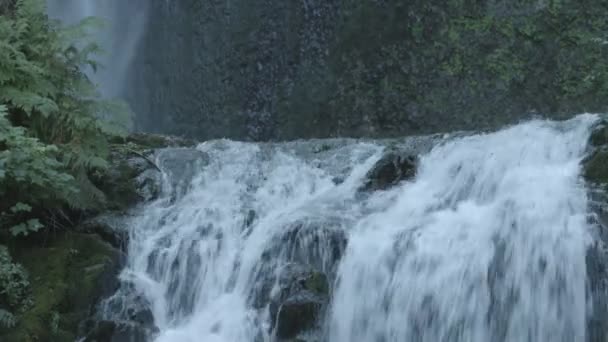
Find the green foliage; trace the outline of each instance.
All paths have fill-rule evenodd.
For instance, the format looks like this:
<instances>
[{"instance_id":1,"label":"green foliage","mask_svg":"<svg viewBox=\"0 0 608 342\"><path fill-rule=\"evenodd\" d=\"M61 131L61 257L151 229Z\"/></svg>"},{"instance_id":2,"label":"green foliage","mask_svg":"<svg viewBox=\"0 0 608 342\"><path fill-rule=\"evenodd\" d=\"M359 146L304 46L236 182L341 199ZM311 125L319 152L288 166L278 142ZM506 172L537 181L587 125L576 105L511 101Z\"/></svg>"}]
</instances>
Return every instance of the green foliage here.
<instances>
[{"instance_id":1,"label":"green foliage","mask_svg":"<svg viewBox=\"0 0 608 342\"><path fill-rule=\"evenodd\" d=\"M93 172L103 171L108 168L109 139L114 136L125 136L129 125L129 111L124 104L101 100L95 86L82 70L87 66L97 69L97 64L90 55L99 52L99 47L89 39L88 34L92 26L99 23L93 19L88 19L72 27L64 28L46 17L44 0L17 0L13 11L0 14L0 199L0 226L9 227L13 235L26 235L41 228L45 218L40 216L42 207L45 211L61 209L67 205L77 209L90 209L102 206L105 200L103 193L93 185L89 177Z\"/></svg>"},{"instance_id":2,"label":"green foliage","mask_svg":"<svg viewBox=\"0 0 608 342\"><path fill-rule=\"evenodd\" d=\"M0 245L0 327L12 328L17 322L14 312L18 312L24 310L31 304L29 296L29 289L30 285L27 274L22 266L13 262L9 254L8 249L4 246Z\"/></svg>"},{"instance_id":3,"label":"green foliage","mask_svg":"<svg viewBox=\"0 0 608 342\"><path fill-rule=\"evenodd\" d=\"M301 79L294 89L299 90L299 84L306 84L303 91L295 91L283 100L281 111L289 114L289 120L284 120L299 137L304 130L319 136L327 126L333 134L389 136L393 134L415 133L477 128L491 128L526 117L530 112L559 118L577 112L603 112L607 110L608 72L608 2L595 0L538 1L534 0L500 1L443 0L439 1L410 0L343 0L329 46L327 70L323 70L324 78L311 86ZM322 86L323 92L314 92Z\"/></svg>"}]
</instances>

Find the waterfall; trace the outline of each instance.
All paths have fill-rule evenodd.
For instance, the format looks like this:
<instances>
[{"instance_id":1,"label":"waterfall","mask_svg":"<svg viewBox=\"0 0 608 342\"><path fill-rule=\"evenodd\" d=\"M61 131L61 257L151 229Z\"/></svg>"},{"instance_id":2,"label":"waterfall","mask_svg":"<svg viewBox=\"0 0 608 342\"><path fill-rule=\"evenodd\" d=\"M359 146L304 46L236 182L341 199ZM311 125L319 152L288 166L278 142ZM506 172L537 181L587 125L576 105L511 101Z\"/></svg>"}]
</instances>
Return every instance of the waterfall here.
<instances>
[{"instance_id":1,"label":"waterfall","mask_svg":"<svg viewBox=\"0 0 608 342\"><path fill-rule=\"evenodd\" d=\"M585 253L588 240L586 193L579 177L579 162L586 146L587 122L579 119L561 126L539 121L517 126L494 134L470 137L438 147L422 158L417 180L398 189L390 201L377 204L383 209L363 219L352 229L348 250L340 266L340 277L334 301L330 327L331 341L466 341L473 342L496 341L585 341Z\"/></svg>"},{"instance_id":2,"label":"waterfall","mask_svg":"<svg viewBox=\"0 0 608 342\"><path fill-rule=\"evenodd\" d=\"M142 298L152 313L157 330L149 339L158 342L230 342L278 340L276 310L272 305L281 291L281 281L296 267L308 267L328 276L330 298L317 324L310 326L315 335L299 334L300 340L342 342L362 341L479 342L585 341L586 321L590 307L587 295L585 254L591 239L587 200L580 164L595 116L582 115L565 122L530 121L490 134L402 139L397 141L328 140L274 144L253 144L220 140L200 144L196 150L172 149L159 151L156 159L163 171L163 197L142 207L129 221L130 239L128 263L121 277L124 286L113 299ZM362 191L361 183L389 147L419 155L416 176L383 191Z\"/></svg>"},{"instance_id":3,"label":"waterfall","mask_svg":"<svg viewBox=\"0 0 608 342\"><path fill-rule=\"evenodd\" d=\"M100 63L100 69L96 72L89 70L89 76L98 85L102 95L108 98L123 97L128 79L129 67L137 51L139 41L144 33L146 22L147 0L47 0L47 7L49 16L59 20L68 25L77 24L80 20L93 16L102 19L104 26L92 34L104 52L94 59Z\"/></svg>"}]
</instances>

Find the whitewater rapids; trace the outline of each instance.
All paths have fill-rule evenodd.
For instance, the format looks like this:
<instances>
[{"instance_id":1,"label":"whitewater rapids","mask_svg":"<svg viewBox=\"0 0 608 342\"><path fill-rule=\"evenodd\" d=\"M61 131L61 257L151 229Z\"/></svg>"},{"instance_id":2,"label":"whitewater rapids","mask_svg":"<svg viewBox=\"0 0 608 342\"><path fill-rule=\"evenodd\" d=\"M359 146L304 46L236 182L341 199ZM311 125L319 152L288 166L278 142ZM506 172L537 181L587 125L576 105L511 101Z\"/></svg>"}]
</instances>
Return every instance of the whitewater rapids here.
<instances>
[{"instance_id":1,"label":"whitewater rapids","mask_svg":"<svg viewBox=\"0 0 608 342\"><path fill-rule=\"evenodd\" d=\"M150 338L156 342L216 342L274 341L268 306L254 305L263 282L277 277L290 262L305 263L326 274L331 281L331 298L315 334L302 338L334 342L384 342L395 341L438 342L560 342L585 341L591 303L587 295L586 251L591 241L587 193L581 174L581 161L587 150L587 140L597 116L584 114L565 122L534 120L488 134L410 138L394 141L329 140L272 144L241 143L222 140L201 143L193 153L201 156L197 161L175 166L175 148L157 154L157 162L164 171L161 198L142 207L130 221L129 261L121 277L131 290L147 299L159 332ZM415 177L384 191L362 192L361 183L389 146L420 157ZM308 228L295 248L280 237L297 222ZM335 231L345 235L347 245L338 258L330 237Z\"/></svg>"}]
</instances>

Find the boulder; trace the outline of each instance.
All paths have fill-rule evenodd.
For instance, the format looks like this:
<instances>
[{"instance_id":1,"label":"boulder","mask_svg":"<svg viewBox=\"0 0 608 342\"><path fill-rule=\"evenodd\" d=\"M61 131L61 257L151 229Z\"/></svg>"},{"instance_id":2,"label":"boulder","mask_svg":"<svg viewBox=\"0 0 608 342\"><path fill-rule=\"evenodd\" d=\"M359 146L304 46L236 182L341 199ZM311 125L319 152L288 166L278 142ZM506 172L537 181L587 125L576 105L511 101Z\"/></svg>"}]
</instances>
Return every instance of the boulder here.
<instances>
[{"instance_id":1,"label":"boulder","mask_svg":"<svg viewBox=\"0 0 608 342\"><path fill-rule=\"evenodd\" d=\"M583 161L583 165L584 171L583 173L586 180L592 183L603 185L608 184L608 150L602 149L596 149L590 156Z\"/></svg>"},{"instance_id":2,"label":"boulder","mask_svg":"<svg viewBox=\"0 0 608 342\"><path fill-rule=\"evenodd\" d=\"M104 209L114 211L123 211L131 207L140 202L154 199L159 193L159 189L160 173L156 167L152 160L155 152L151 150L143 152L131 152L131 150L121 147L111 153L110 160L110 168L105 172L94 176L92 180L97 187L103 191L106 196L106 205Z\"/></svg>"},{"instance_id":3,"label":"boulder","mask_svg":"<svg viewBox=\"0 0 608 342\"><path fill-rule=\"evenodd\" d=\"M144 342L148 341L149 332L140 326L125 323L121 323L110 321L99 321L86 337L84 338L83 342Z\"/></svg>"},{"instance_id":4,"label":"boulder","mask_svg":"<svg viewBox=\"0 0 608 342\"><path fill-rule=\"evenodd\" d=\"M103 315L94 315L85 321L80 327L80 336L84 337L86 341L135 342L150 340L148 338L158 332L153 313L150 308L150 303L142 296L134 292L134 287L129 283L122 283L120 289L100 304L96 311Z\"/></svg>"},{"instance_id":5,"label":"boulder","mask_svg":"<svg viewBox=\"0 0 608 342\"><path fill-rule=\"evenodd\" d=\"M160 194L160 184L161 180L160 168L156 163L157 149L172 149L171 153L165 154L177 159L191 157L196 153L198 158L202 152L185 152L191 154L184 156L184 151L197 151L192 148L197 143L193 141L175 137L153 134L135 133L126 138L115 141L110 156L110 166L106 172L94 175L93 180L94 184L106 194L106 209L111 210L125 210L138 203L156 199ZM182 167L184 163L177 163L176 168Z\"/></svg>"},{"instance_id":6,"label":"boulder","mask_svg":"<svg viewBox=\"0 0 608 342\"><path fill-rule=\"evenodd\" d=\"M416 173L417 161L417 157L407 153L399 151L395 149L391 149L370 169L365 178L364 184L360 187L359 191L369 191L384 190L404 180L412 179Z\"/></svg>"},{"instance_id":7,"label":"boulder","mask_svg":"<svg viewBox=\"0 0 608 342\"><path fill-rule=\"evenodd\" d=\"M596 147L603 146L608 144L608 127L607 122L603 121L595 127L590 137L589 142L591 146Z\"/></svg>"},{"instance_id":8,"label":"boulder","mask_svg":"<svg viewBox=\"0 0 608 342\"><path fill-rule=\"evenodd\" d=\"M287 264L281 271L278 281L278 290L271 299L269 310L274 334L280 340L284 340L296 338L301 334L319 328L322 317L329 301L329 283L326 275L311 268L300 264Z\"/></svg>"},{"instance_id":9,"label":"boulder","mask_svg":"<svg viewBox=\"0 0 608 342\"><path fill-rule=\"evenodd\" d=\"M78 226L78 230L88 233L94 233L100 236L105 241L112 245L113 247L124 251L127 247L129 235L128 229L124 225L124 219L117 213L107 213L86 220Z\"/></svg>"},{"instance_id":10,"label":"boulder","mask_svg":"<svg viewBox=\"0 0 608 342\"><path fill-rule=\"evenodd\" d=\"M280 307L276 319L276 337L280 339L287 339L296 338L301 333L307 330L314 328L318 321L322 308L326 305L326 300L307 291L303 291L290 297L283 302Z\"/></svg>"},{"instance_id":11,"label":"boulder","mask_svg":"<svg viewBox=\"0 0 608 342\"><path fill-rule=\"evenodd\" d=\"M346 247L347 241L346 235L341 226L340 219L328 218L323 218L315 219L305 218L292 223L279 238L281 243L274 246L278 247L277 254L285 254L291 256L292 262L297 262L311 265L318 269L331 269L337 264L343 253Z\"/></svg>"}]
</instances>

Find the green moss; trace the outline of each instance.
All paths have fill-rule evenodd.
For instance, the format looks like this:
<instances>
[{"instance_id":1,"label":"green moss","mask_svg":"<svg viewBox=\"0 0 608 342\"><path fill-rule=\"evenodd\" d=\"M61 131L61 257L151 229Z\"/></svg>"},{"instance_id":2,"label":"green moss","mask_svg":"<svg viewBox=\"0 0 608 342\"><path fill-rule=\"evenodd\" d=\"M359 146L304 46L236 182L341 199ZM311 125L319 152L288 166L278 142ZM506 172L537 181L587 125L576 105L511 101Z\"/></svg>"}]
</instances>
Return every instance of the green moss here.
<instances>
[{"instance_id":1,"label":"green moss","mask_svg":"<svg viewBox=\"0 0 608 342\"><path fill-rule=\"evenodd\" d=\"M143 133L135 133L128 136L123 143L125 142L129 144L129 146L139 151L150 149L154 149L170 147L189 147L195 145L196 141L180 138L157 134Z\"/></svg>"},{"instance_id":2,"label":"green moss","mask_svg":"<svg viewBox=\"0 0 608 342\"><path fill-rule=\"evenodd\" d=\"M101 180L99 187L103 190L106 195L108 208L110 210L122 210L127 208L138 201L140 198L137 192L137 186L135 178L138 176L141 171L130 165L123 154L121 157L113 162L113 169Z\"/></svg>"},{"instance_id":3,"label":"green moss","mask_svg":"<svg viewBox=\"0 0 608 342\"><path fill-rule=\"evenodd\" d=\"M304 284L305 289L317 294L322 295L328 295L329 289L328 285L327 278L324 273L318 272L313 272L306 280Z\"/></svg>"},{"instance_id":4,"label":"green moss","mask_svg":"<svg viewBox=\"0 0 608 342\"><path fill-rule=\"evenodd\" d=\"M584 175L587 180L592 182L601 184L608 185L608 151L604 150L597 150L584 164Z\"/></svg>"},{"instance_id":5,"label":"green moss","mask_svg":"<svg viewBox=\"0 0 608 342\"><path fill-rule=\"evenodd\" d=\"M604 125L601 126L594 130L591 136L589 141L592 146L597 147L602 146L608 144L608 126Z\"/></svg>"},{"instance_id":6,"label":"green moss","mask_svg":"<svg viewBox=\"0 0 608 342\"><path fill-rule=\"evenodd\" d=\"M30 274L31 290L33 305L19 317L19 323L16 328L0 336L0 340L10 342L42 342L46 341L61 342L73 342L76 337L78 325L89 314L91 306L99 297L102 283L102 275L118 265L118 256L112 248L95 235L72 233L66 233L53 239L44 247L34 243L14 242L12 246L15 260L21 263Z\"/></svg>"}]
</instances>

